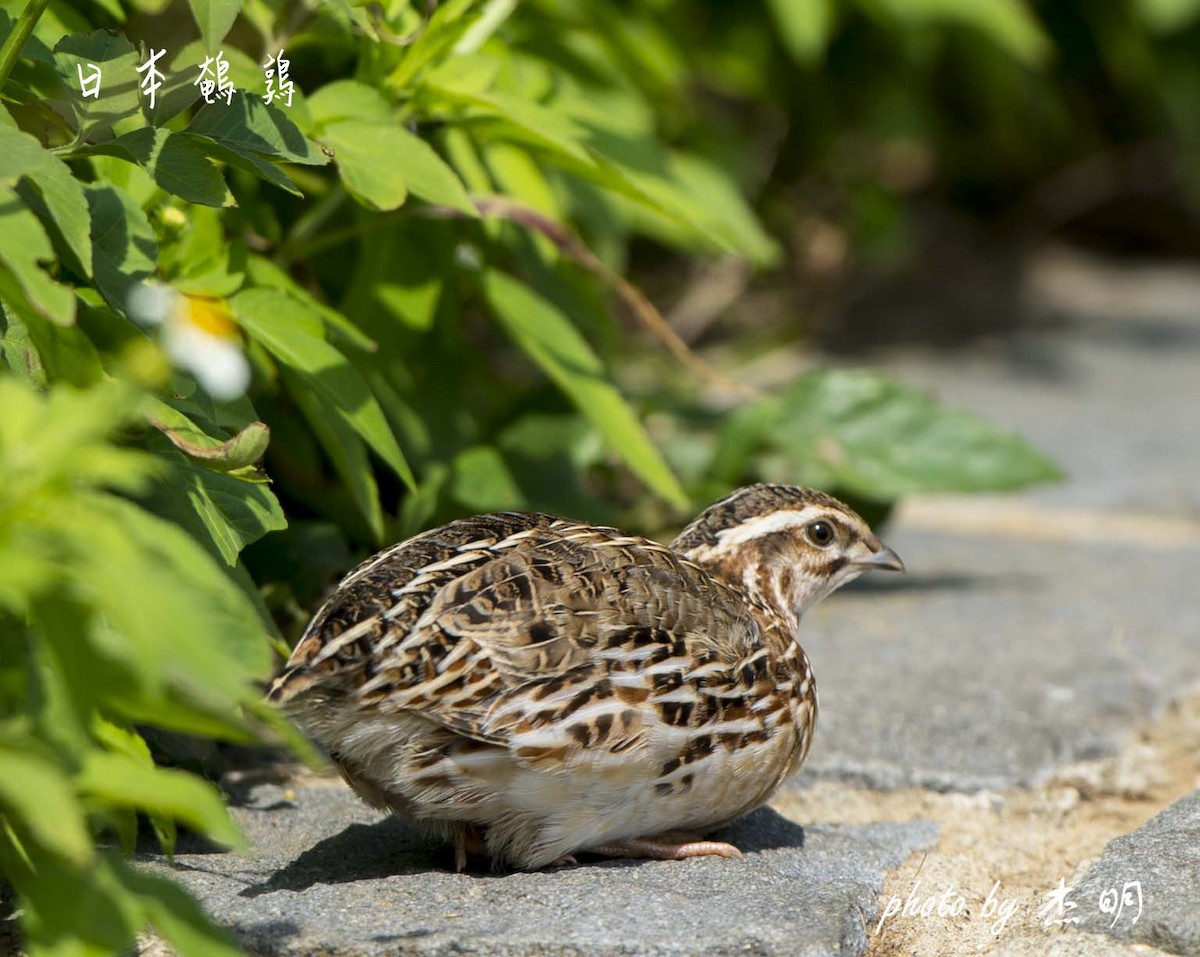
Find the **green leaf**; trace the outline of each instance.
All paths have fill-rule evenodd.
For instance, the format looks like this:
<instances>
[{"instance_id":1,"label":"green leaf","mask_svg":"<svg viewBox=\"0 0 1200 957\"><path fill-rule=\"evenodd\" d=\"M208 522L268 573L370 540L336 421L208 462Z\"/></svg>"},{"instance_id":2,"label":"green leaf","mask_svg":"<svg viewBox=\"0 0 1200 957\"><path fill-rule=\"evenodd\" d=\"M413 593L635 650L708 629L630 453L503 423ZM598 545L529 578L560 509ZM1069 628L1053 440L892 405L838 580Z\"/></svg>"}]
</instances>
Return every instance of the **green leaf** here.
<instances>
[{"instance_id":1,"label":"green leaf","mask_svg":"<svg viewBox=\"0 0 1200 957\"><path fill-rule=\"evenodd\" d=\"M136 69L142 62L136 50L126 37L114 31L98 30L91 33L65 36L54 47L54 65L64 83L69 96L62 111L72 115L81 140L95 140L111 129L116 122L137 113L141 104L140 76ZM91 75L90 63L101 68L100 95L95 98L81 96L79 73L81 69L85 78Z\"/></svg>"},{"instance_id":2,"label":"green leaf","mask_svg":"<svg viewBox=\"0 0 1200 957\"><path fill-rule=\"evenodd\" d=\"M205 136L184 132L175 135L190 142L203 154L254 174L268 182L296 196L303 196L301 191L282 169L260 154L247 150L239 150Z\"/></svg>"},{"instance_id":3,"label":"green leaf","mask_svg":"<svg viewBox=\"0 0 1200 957\"><path fill-rule=\"evenodd\" d=\"M264 423L256 421L249 424L229 439L214 438L205 432L183 413L159 399L148 396L144 403L144 410L150 424L163 433L175 447L189 457L202 463L208 468L223 472L231 472L251 466L260 461L266 451L270 438L270 430Z\"/></svg>"},{"instance_id":4,"label":"green leaf","mask_svg":"<svg viewBox=\"0 0 1200 957\"><path fill-rule=\"evenodd\" d=\"M27 173L27 183L21 183L17 188L22 198L43 224L55 248L70 267L85 277L92 276L92 247L90 235L90 217L86 196L82 185L66 164L47 151L43 151L44 162Z\"/></svg>"},{"instance_id":5,"label":"green leaf","mask_svg":"<svg viewBox=\"0 0 1200 957\"><path fill-rule=\"evenodd\" d=\"M613 449L648 486L673 504L683 508L689 504L688 497L639 422L636 415L607 377L602 363L572 324L554 305L511 277L493 270L482 275L482 286L485 297L495 316L517 344L571 399L607 439Z\"/></svg>"},{"instance_id":6,"label":"green leaf","mask_svg":"<svg viewBox=\"0 0 1200 957\"><path fill-rule=\"evenodd\" d=\"M180 455L169 456L165 453L159 456L169 462L166 477L172 495L189 504L224 561L231 566L236 564L241 550L270 532L286 528L287 521L277 499L265 482L241 480L228 474L207 469Z\"/></svg>"},{"instance_id":7,"label":"green leaf","mask_svg":"<svg viewBox=\"0 0 1200 957\"><path fill-rule=\"evenodd\" d=\"M18 179L45 165L47 158L52 156L34 137L15 128L7 127L0 127L0 181L14 187Z\"/></svg>"},{"instance_id":8,"label":"green leaf","mask_svg":"<svg viewBox=\"0 0 1200 957\"><path fill-rule=\"evenodd\" d=\"M153 274L158 256L158 247L154 231L141 208L121 190L109 185L90 185L86 189L92 224L91 231L94 258L93 269L97 288L111 307L124 316L130 290Z\"/></svg>"},{"instance_id":9,"label":"green leaf","mask_svg":"<svg viewBox=\"0 0 1200 957\"><path fill-rule=\"evenodd\" d=\"M834 9L832 0L767 0L783 44L796 61L804 65L812 65L820 61L823 56L831 35L834 24Z\"/></svg>"},{"instance_id":10,"label":"green leaf","mask_svg":"<svg viewBox=\"0 0 1200 957\"><path fill-rule=\"evenodd\" d=\"M187 0L200 31L203 44L209 50L215 50L217 46L226 36L241 10L241 0Z\"/></svg>"},{"instance_id":11,"label":"green leaf","mask_svg":"<svg viewBox=\"0 0 1200 957\"><path fill-rule=\"evenodd\" d=\"M195 142L187 136L176 134L162 128L144 127L118 137L112 142L92 147L86 152L117 156L144 167L161 188L190 202L217 207L234 205L234 201L221 174Z\"/></svg>"},{"instance_id":12,"label":"green leaf","mask_svg":"<svg viewBox=\"0 0 1200 957\"><path fill-rule=\"evenodd\" d=\"M76 783L85 796L118 806L125 806L172 817L224 844L236 849L249 849L244 836L230 817L218 792L206 782L186 772L149 766L130 756L113 752L92 751L87 755Z\"/></svg>"},{"instance_id":13,"label":"green leaf","mask_svg":"<svg viewBox=\"0 0 1200 957\"><path fill-rule=\"evenodd\" d=\"M381 410L361 374L341 353L322 338L321 317L293 298L277 290L256 288L240 292L228 302L237 321L281 362L300 373L304 380L328 405L331 413L357 433L411 489L415 484L411 471Z\"/></svg>"},{"instance_id":14,"label":"green leaf","mask_svg":"<svg viewBox=\"0 0 1200 957\"><path fill-rule=\"evenodd\" d=\"M93 855L91 838L86 826L82 807L69 780L59 767L44 758L11 750L0 743L0 807L6 816L49 851L77 865L85 865Z\"/></svg>"},{"instance_id":15,"label":"green leaf","mask_svg":"<svg viewBox=\"0 0 1200 957\"><path fill-rule=\"evenodd\" d=\"M7 367L12 374L26 384L42 390L46 385L46 372L37 349L32 339L28 328L16 313L5 309L0 302L0 318L6 327L3 335L0 339L0 349Z\"/></svg>"},{"instance_id":16,"label":"green leaf","mask_svg":"<svg viewBox=\"0 0 1200 957\"><path fill-rule=\"evenodd\" d=\"M457 175L428 144L397 123L385 123L357 120L334 122L326 127L323 137L334 150L340 173L348 189L368 205L378 209L391 209L403 203L407 190L429 202L460 210L472 216L478 215Z\"/></svg>"},{"instance_id":17,"label":"green leaf","mask_svg":"<svg viewBox=\"0 0 1200 957\"><path fill-rule=\"evenodd\" d=\"M177 525L157 517L130 502L108 495L77 495L54 517L71 551L74 576L81 598L90 601L110 625L104 648L137 669L147 694L160 695L164 687L176 688L198 702L208 702L207 711L221 701L216 713L228 724L239 720L231 705L252 693L251 680L263 677L270 670L271 654L255 608L197 541Z\"/></svg>"},{"instance_id":18,"label":"green leaf","mask_svg":"<svg viewBox=\"0 0 1200 957\"><path fill-rule=\"evenodd\" d=\"M335 124L325 131L322 137L332 149L340 178L348 191L366 207L376 210L392 210L402 205L407 197L408 190L404 171L391 154L400 139L394 127L355 121Z\"/></svg>"},{"instance_id":19,"label":"green leaf","mask_svg":"<svg viewBox=\"0 0 1200 957\"><path fill-rule=\"evenodd\" d=\"M192 134L206 136L241 153L255 153L304 165L325 165L329 160L315 144L308 140L282 110L265 104L261 97L237 90L230 104L223 102L206 105L199 110L185 131Z\"/></svg>"},{"instance_id":20,"label":"green leaf","mask_svg":"<svg viewBox=\"0 0 1200 957\"><path fill-rule=\"evenodd\" d=\"M354 80L337 80L318 89L307 98L307 106L314 126L319 126L343 120L364 120L387 122L394 117L394 108L376 88Z\"/></svg>"},{"instance_id":21,"label":"green leaf","mask_svg":"<svg viewBox=\"0 0 1200 957\"><path fill-rule=\"evenodd\" d=\"M875 373L851 370L820 370L805 375L783 396L747 407L726 422L713 470L725 480L741 481L755 455L773 456L779 471L761 477L831 487L869 499L888 501L913 492L987 491L1013 489L1058 478L1060 473L1050 460L1019 437L999 430L968 412L942 407L933 399Z\"/></svg>"},{"instance_id":22,"label":"green leaf","mask_svg":"<svg viewBox=\"0 0 1200 957\"><path fill-rule=\"evenodd\" d=\"M0 185L0 296L27 315L38 316L62 325L74 323L75 298L72 290L55 282L40 265L41 261L54 262L54 250L40 222L24 205L11 187Z\"/></svg>"}]
</instances>

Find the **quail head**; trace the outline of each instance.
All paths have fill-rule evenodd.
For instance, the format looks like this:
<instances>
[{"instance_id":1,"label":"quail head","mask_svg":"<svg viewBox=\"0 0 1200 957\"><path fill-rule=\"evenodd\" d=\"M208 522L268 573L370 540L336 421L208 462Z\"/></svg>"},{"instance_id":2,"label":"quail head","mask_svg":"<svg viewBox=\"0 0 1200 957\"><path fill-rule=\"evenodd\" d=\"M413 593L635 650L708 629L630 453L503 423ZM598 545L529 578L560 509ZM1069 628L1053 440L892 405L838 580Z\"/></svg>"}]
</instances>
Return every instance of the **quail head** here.
<instances>
[{"instance_id":1,"label":"quail head","mask_svg":"<svg viewBox=\"0 0 1200 957\"><path fill-rule=\"evenodd\" d=\"M459 870L470 852L488 855L496 865L536 868L569 859L574 851L670 859L702 855L739 856L736 847L703 836L765 802L809 751L817 713L816 687L798 632L803 611L867 569L904 569L900 560L849 507L819 491L783 485L755 485L738 490L705 510L668 546L612 528L541 514L502 513L458 520L381 551L350 573L318 612L270 690L324 748L357 793L369 803L425 825L452 841Z\"/></svg>"}]
</instances>

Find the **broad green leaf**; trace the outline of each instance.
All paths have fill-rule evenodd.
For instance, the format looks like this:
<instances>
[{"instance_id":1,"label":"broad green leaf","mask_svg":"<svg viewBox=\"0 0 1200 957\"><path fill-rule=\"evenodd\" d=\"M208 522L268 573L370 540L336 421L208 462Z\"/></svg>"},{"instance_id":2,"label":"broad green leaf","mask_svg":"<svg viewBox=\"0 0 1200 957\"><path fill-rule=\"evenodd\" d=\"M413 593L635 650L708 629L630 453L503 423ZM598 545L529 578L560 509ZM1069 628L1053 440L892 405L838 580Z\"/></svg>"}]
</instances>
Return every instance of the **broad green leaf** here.
<instances>
[{"instance_id":1,"label":"broad green leaf","mask_svg":"<svg viewBox=\"0 0 1200 957\"><path fill-rule=\"evenodd\" d=\"M380 39L370 14L366 8L353 3L349 0L325 0L323 7L324 11L343 26L350 27L376 42Z\"/></svg>"},{"instance_id":2,"label":"broad green leaf","mask_svg":"<svg viewBox=\"0 0 1200 957\"><path fill-rule=\"evenodd\" d=\"M110 496L79 495L55 519L73 550L72 563L81 598L92 602L111 625L107 648L137 666L149 690L169 685L196 697L196 701L224 701L225 720L237 721L228 704L248 695L251 680L263 677L270 668L271 657L264 630L253 605L201 546L176 524L162 520L130 502Z\"/></svg>"},{"instance_id":3,"label":"broad green leaf","mask_svg":"<svg viewBox=\"0 0 1200 957\"><path fill-rule=\"evenodd\" d=\"M428 202L460 210L472 216L478 215L457 175L426 142L413 134L397 122L384 123L350 120L328 124L322 137L335 150L335 159L347 188L377 209L391 209L403 202L406 189Z\"/></svg>"},{"instance_id":4,"label":"broad green leaf","mask_svg":"<svg viewBox=\"0 0 1200 957\"><path fill-rule=\"evenodd\" d=\"M153 275L159 251L155 233L141 208L121 191L110 185L90 185L86 189L92 223L93 269L97 288L111 307L120 314L124 315L130 290Z\"/></svg>"},{"instance_id":5,"label":"broad green leaf","mask_svg":"<svg viewBox=\"0 0 1200 957\"><path fill-rule=\"evenodd\" d=\"M17 187L19 194L40 219L55 247L70 267L85 277L92 275L92 247L90 235L90 214L83 186L64 163L48 151L44 151L44 162L27 173L27 181Z\"/></svg>"},{"instance_id":6,"label":"broad green leaf","mask_svg":"<svg viewBox=\"0 0 1200 957\"><path fill-rule=\"evenodd\" d=\"M68 778L58 766L34 754L17 752L0 744L0 810L18 826L23 828L47 850L77 865L87 864L93 854L91 838L86 826L82 807Z\"/></svg>"},{"instance_id":7,"label":"broad green leaf","mask_svg":"<svg viewBox=\"0 0 1200 957\"><path fill-rule=\"evenodd\" d=\"M726 422L713 470L725 480L740 481L755 455L773 458L777 472L763 477L837 488L869 499L888 501L913 492L983 491L1013 489L1060 477L1053 463L1019 437L999 430L968 412L943 407L929 397L875 373L851 370L820 370L805 375L784 395L746 408Z\"/></svg>"},{"instance_id":8,"label":"broad green leaf","mask_svg":"<svg viewBox=\"0 0 1200 957\"><path fill-rule=\"evenodd\" d=\"M225 37L237 17L242 5L241 0L187 0L200 31L203 44L209 51L215 51L216 47Z\"/></svg>"},{"instance_id":9,"label":"broad green leaf","mask_svg":"<svg viewBox=\"0 0 1200 957\"><path fill-rule=\"evenodd\" d=\"M767 0L782 43L796 61L805 65L815 64L822 59L834 26L834 11L833 0Z\"/></svg>"},{"instance_id":10,"label":"broad green leaf","mask_svg":"<svg viewBox=\"0 0 1200 957\"><path fill-rule=\"evenodd\" d=\"M219 794L210 784L186 772L149 766L130 756L113 752L93 751L87 755L76 783L81 792L86 796L119 806L126 806L173 817L218 841L237 849L248 848L244 837L229 815Z\"/></svg>"},{"instance_id":11,"label":"broad green leaf","mask_svg":"<svg viewBox=\"0 0 1200 957\"><path fill-rule=\"evenodd\" d=\"M385 97L375 88L354 80L337 80L320 88L307 98L308 111L315 127L343 120L360 120L387 122L393 118L395 110Z\"/></svg>"},{"instance_id":12,"label":"broad green leaf","mask_svg":"<svg viewBox=\"0 0 1200 957\"><path fill-rule=\"evenodd\" d=\"M231 475L205 468L180 455L170 457L166 478L171 493L178 501L190 503L192 509L223 559L230 566L235 565L242 549L268 533L286 528L287 520L274 494L264 482L242 480Z\"/></svg>"},{"instance_id":13,"label":"broad green leaf","mask_svg":"<svg viewBox=\"0 0 1200 957\"><path fill-rule=\"evenodd\" d=\"M11 186L0 185L0 295L15 307L34 317L41 317L62 325L74 323L75 299L72 290L55 282L41 266L42 262L52 263L55 257L52 245L36 216L27 209Z\"/></svg>"},{"instance_id":14,"label":"broad green leaf","mask_svg":"<svg viewBox=\"0 0 1200 957\"><path fill-rule=\"evenodd\" d=\"M303 196L302 192L280 167L260 154L247 150L238 150L205 136L184 132L175 135L189 141L203 154L254 174L274 185L296 196Z\"/></svg>"},{"instance_id":15,"label":"broad green leaf","mask_svg":"<svg viewBox=\"0 0 1200 957\"><path fill-rule=\"evenodd\" d=\"M160 128L144 127L118 137L111 142L90 148L90 152L116 156L141 165L163 189L190 202L217 207L234 205L234 201L221 174L204 153L190 138Z\"/></svg>"},{"instance_id":16,"label":"broad green leaf","mask_svg":"<svg viewBox=\"0 0 1200 957\"><path fill-rule=\"evenodd\" d=\"M562 389L608 440L612 448L648 486L673 504L685 508L688 504L688 497L639 422L636 415L607 377L603 364L569 320L552 304L521 283L502 273L487 270L482 277L482 288L488 303L497 319L522 350Z\"/></svg>"},{"instance_id":17,"label":"broad green leaf","mask_svg":"<svg viewBox=\"0 0 1200 957\"><path fill-rule=\"evenodd\" d=\"M189 133L206 136L238 152L256 153L300 164L323 165L329 160L315 144L307 139L281 109L265 104L260 96L238 91L233 96L231 104L220 102L202 107L184 130Z\"/></svg>"},{"instance_id":18,"label":"broad green leaf","mask_svg":"<svg viewBox=\"0 0 1200 957\"><path fill-rule=\"evenodd\" d=\"M402 165L395 161L394 152L401 138L397 127L358 121L335 123L322 133L322 139L332 148L339 175L347 190L367 208L384 211L396 209L404 203L408 194L405 171Z\"/></svg>"},{"instance_id":19,"label":"broad green leaf","mask_svg":"<svg viewBox=\"0 0 1200 957\"><path fill-rule=\"evenodd\" d=\"M356 432L411 489L415 484L411 471L381 410L361 374L341 353L322 338L321 317L295 299L277 290L256 288L240 292L228 303L238 322L281 362L298 372L313 390L326 401L332 414Z\"/></svg>"},{"instance_id":20,"label":"broad green leaf","mask_svg":"<svg viewBox=\"0 0 1200 957\"><path fill-rule=\"evenodd\" d=\"M159 188L145 170L139 166L117 157L94 154L90 156L90 164L95 175L93 181L115 187L132 200L135 205L145 209L149 208L159 193Z\"/></svg>"},{"instance_id":21,"label":"broad green leaf","mask_svg":"<svg viewBox=\"0 0 1200 957\"><path fill-rule=\"evenodd\" d=\"M68 97L64 110L74 115L76 127L82 139L95 140L111 129L118 120L136 114L141 106L142 92L140 87L144 74L137 74L137 68L143 62L133 45L120 33L98 30L91 33L65 36L54 47L54 64L66 86ZM91 63L101 69L100 93L97 98L83 97L81 91L80 70L86 80L92 75ZM159 70L163 70L164 59L159 58Z\"/></svg>"},{"instance_id":22,"label":"broad green leaf","mask_svg":"<svg viewBox=\"0 0 1200 957\"><path fill-rule=\"evenodd\" d=\"M20 178L44 166L47 158L53 156L33 136L11 127L0 127L0 181L14 187Z\"/></svg>"}]
</instances>

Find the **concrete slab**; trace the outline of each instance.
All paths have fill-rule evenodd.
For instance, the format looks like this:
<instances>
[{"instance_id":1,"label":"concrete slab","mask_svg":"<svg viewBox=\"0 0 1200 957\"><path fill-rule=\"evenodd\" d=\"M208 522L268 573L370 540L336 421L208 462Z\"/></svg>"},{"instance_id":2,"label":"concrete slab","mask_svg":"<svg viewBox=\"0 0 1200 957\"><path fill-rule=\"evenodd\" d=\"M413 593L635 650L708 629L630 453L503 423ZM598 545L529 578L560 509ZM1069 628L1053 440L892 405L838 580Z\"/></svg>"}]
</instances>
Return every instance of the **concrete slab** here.
<instances>
[{"instance_id":1,"label":"concrete slab","mask_svg":"<svg viewBox=\"0 0 1200 957\"><path fill-rule=\"evenodd\" d=\"M1166 705L1200 683L1200 603L1195 600L1195 569L1200 566L1200 548L1153 549L1114 542L1111 547L930 534L897 528L885 536L909 566L907 577L866 577L814 609L801 624L802 640L812 660L821 702L820 719L806 774L857 780L879 789L913 785L944 789L1000 788L1041 783L1061 764L1113 754L1140 727L1156 718Z\"/></svg>"},{"instance_id":2,"label":"concrete slab","mask_svg":"<svg viewBox=\"0 0 1200 957\"><path fill-rule=\"evenodd\" d=\"M271 785L256 787L250 803L233 809L255 848L249 857L182 847L173 866L159 855L142 855L146 867L171 874L198 897L217 919L231 926L250 954L356 957L382 954L771 955L862 954L867 946L866 930L876 918L884 873L936 840L936 828L929 822L848 827L802 827L762 808L721 835L744 849L744 860L698 859L680 862L591 861L553 871L510 874L453 874L448 847L432 844L395 818L380 819L338 782L302 787L290 795Z\"/></svg>"},{"instance_id":3,"label":"concrete slab","mask_svg":"<svg viewBox=\"0 0 1200 957\"><path fill-rule=\"evenodd\" d=\"M1140 829L1109 842L1101 857L1070 895L1077 906L1072 913L1080 915L1079 929L1110 935L1120 940L1149 944L1169 952L1193 957L1200 954L1200 790L1168 807Z\"/></svg>"}]
</instances>

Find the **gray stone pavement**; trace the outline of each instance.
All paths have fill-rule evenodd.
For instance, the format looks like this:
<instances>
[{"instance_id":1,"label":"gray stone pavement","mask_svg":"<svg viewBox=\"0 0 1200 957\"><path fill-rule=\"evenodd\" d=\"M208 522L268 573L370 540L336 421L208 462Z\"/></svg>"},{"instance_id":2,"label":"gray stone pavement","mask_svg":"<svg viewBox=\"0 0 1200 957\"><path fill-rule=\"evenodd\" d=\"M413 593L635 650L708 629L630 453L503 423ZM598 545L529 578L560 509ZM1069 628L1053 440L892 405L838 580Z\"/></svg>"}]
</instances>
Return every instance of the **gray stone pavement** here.
<instances>
[{"instance_id":1,"label":"gray stone pavement","mask_svg":"<svg viewBox=\"0 0 1200 957\"><path fill-rule=\"evenodd\" d=\"M1110 935L1119 939L1148 944L1169 952L1193 957L1200 954L1200 790L1170 806L1138 830L1113 840L1071 895L1082 918L1081 929Z\"/></svg>"},{"instance_id":2,"label":"gray stone pavement","mask_svg":"<svg viewBox=\"0 0 1200 957\"><path fill-rule=\"evenodd\" d=\"M146 866L172 875L197 895L224 922L232 926L248 953L268 955L378 955L390 954L785 955L859 954L865 949L886 872L936 840L936 828L927 822L850 827L801 827L763 808L721 834L746 852L743 860L697 859L680 862L597 861L536 873L451 873L449 847L430 843L396 818L380 819L339 783L327 782L297 789L288 797L278 786L260 786L234 813L252 841L253 853L247 857L181 849L172 867L162 857L146 855Z\"/></svg>"},{"instance_id":3,"label":"gray stone pavement","mask_svg":"<svg viewBox=\"0 0 1200 957\"><path fill-rule=\"evenodd\" d=\"M813 663L821 701L819 724L808 766L810 773L852 779L880 789L911 785L967 790L1039 784L1061 764L1112 754L1171 701L1200 683L1200 604L1195 597L1200 550L1028 542L933 534L899 528L884 536L909 566L907 577L865 579L815 609L802 624L803 641Z\"/></svg>"}]
</instances>

